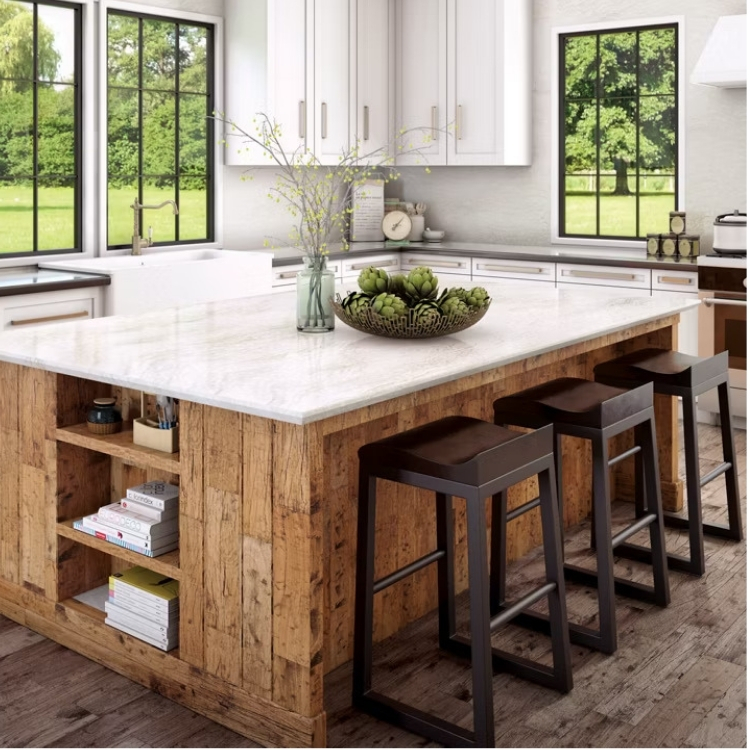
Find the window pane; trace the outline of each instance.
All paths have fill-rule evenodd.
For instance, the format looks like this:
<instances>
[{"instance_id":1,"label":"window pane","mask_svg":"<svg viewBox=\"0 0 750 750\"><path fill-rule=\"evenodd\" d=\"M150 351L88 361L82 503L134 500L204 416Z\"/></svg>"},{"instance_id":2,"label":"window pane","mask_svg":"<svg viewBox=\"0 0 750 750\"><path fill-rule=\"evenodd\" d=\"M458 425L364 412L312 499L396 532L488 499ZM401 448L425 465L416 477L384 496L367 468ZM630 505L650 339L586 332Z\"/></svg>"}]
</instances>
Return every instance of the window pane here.
<instances>
[{"instance_id":1,"label":"window pane","mask_svg":"<svg viewBox=\"0 0 750 750\"><path fill-rule=\"evenodd\" d=\"M636 47L636 32L623 32L611 34L602 34L600 38L600 58L601 96L614 97L631 97L636 95L637 68Z\"/></svg>"},{"instance_id":2,"label":"window pane","mask_svg":"<svg viewBox=\"0 0 750 750\"><path fill-rule=\"evenodd\" d=\"M143 173L147 175L172 175L176 172L175 157L175 145L176 95L165 93L144 91L143 96Z\"/></svg>"},{"instance_id":3,"label":"window pane","mask_svg":"<svg viewBox=\"0 0 750 750\"><path fill-rule=\"evenodd\" d=\"M32 180L17 180L15 181L0 181L0 216L2 216L2 231L0 231L0 253L9 253L28 252L33 250L33 191Z\"/></svg>"},{"instance_id":4,"label":"window pane","mask_svg":"<svg viewBox=\"0 0 750 750\"><path fill-rule=\"evenodd\" d=\"M566 194L564 200L564 208L565 224L562 231L566 234L589 235L596 235L596 178L589 177L583 178L575 176L565 178ZM589 189L581 189L582 185Z\"/></svg>"},{"instance_id":5,"label":"window pane","mask_svg":"<svg viewBox=\"0 0 750 750\"><path fill-rule=\"evenodd\" d=\"M658 169L674 172L676 161L676 145L677 111L674 97L653 96L640 98L640 164L643 169L653 171Z\"/></svg>"},{"instance_id":6,"label":"window pane","mask_svg":"<svg viewBox=\"0 0 750 750\"><path fill-rule=\"evenodd\" d=\"M38 9L38 40L39 60L38 67L40 80L75 83L75 36L74 32L75 14L74 9L51 6L39 4Z\"/></svg>"},{"instance_id":7,"label":"window pane","mask_svg":"<svg viewBox=\"0 0 750 750\"><path fill-rule=\"evenodd\" d=\"M147 19L143 19L143 87L153 89L174 90L176 65L175 55L176 49L176 27L175 23Z\"/></svg>"},{"instance_id":8,"label":"window pane","mask_svg":"<svg viewBox=\"0 0 750 750\"><path fill-rule=\"evenodd\" d=\"M140 141L139 128L138 105L139 96L137 91L121 89L110 89L108 93L108 173L118 175L130 175L137 174L139 170L138 154Z\"/></svg>"},{"instance_id":9,"label":"window pane","mask_svg":"<svg viewBox=\"0 0 750 750\"><path fill-rule=\"evenodd\" d=\"M596 96L596 79L597 75L596 60L596 35L591 35L569 37L565 39L564 53L565 57L565 98L590 98Z\"/></svg>"},{"instance_id":10,"label":"window pane","mask_svg":"<svg viewBox=\"0 0 750 750\"><path fill-rule=\"evenodd\" d=\"M635 195L621 195L602 192L600 196L600 236L633 237L637 236L636 213L636 203L637 199Z\"/></svg>"},{"instance_id":11,"label":"window pane","mask_svg":"<svg viewBox=\"0 0 750 750\"><path fill-rule=\"evenodd\" d=\"M33 176L33 90L25 85L11 84L0 88L0 131L2 135L0 141L0 177L15 175Z\"/></svg>"},{"instance_id":12,"label":"window pane","mask_svg":"<svg viewBox=\"0 0 750 750\"><path fill-rule=\"evenodd\" d=\"M108 245L132 246L134 211L129 207L138 196L138 180L134 177L110 178L108 193Z\"/></svg>"},{"instance_id":13,"label":"window pane","mask_svg":"<svg viewBox=\"0 0 750 750\"><path fill-rule=\"evenodd\" d=\"M640 223L638 236L643 237L648 233L660 233L669 232L669 212L676 210L675 194L668 189L670 185L674 185L674 177L657 176L641 179L642 189L640 197ZM664 185L665 189L650 192L646 192L646 187L655 185Z\"/></svg>"},{"instance_id":14,"label":"window pane","mask_svg":"<svg viewBox=\"0 0 750 750\"><path fill-rule=\"evenodd\" d=\"M207 165L208 125L206 115L206 97L201 95L184 95L180 95L180 174L206 175L208 171Z\"/></svg>"},{"instance_id":15,"label":"window pane","mask_svg":"<svg viewBox=\"0 0 750 750\"><path fill-rule=\"evenodd\" d=\"M674 28L641 31L639 36L640 58L640 94L673 94L675 90L675 54L676 44L675 40L676 32Z\"/></svg>"},{"instance_id":16,"label":"window pane","mask_svg":"<svg viewBox=\"0 0 750 750\"><path fill-rule=\"evenodd\" d=\"M205 93L207 89L207 29L199 27L180 25L179 50L180 91L185 91Z\"/></svg>"},{"instance_id":17,"label":"window pane","mask_svg":"<svg viewBox=\"0 0 750 750\"><path fill-rule=\"evenodd\" d=\"M2 13L0 13L0 48L3 52L0 56L0 78L20 79L31 80L33 76L33 38L34 34L33 7L31 3L21 2L3 2Z\"/></svg>"},{"instance_id":18,"label":"window pane","mask_svg":"<svg viewBox=\"0 0 750 750\"><path fill-rule=\"evenodd\" d=\"M38 136L38 159L39 175L75 175L75 89L68 85L40 85L38 89L38 109L39 113Z\"/></svg>"},{"instance_id":19,"label":"window pane","mask_svg":"<svg viewBox=\"0 0 750 750\"><path fill-rule=\"evenodd\" d=\"M139 22L137 18L115 14L110 11L108 15L107 63L108 83L111 86L138 87L139 83L138 59L139 55Z\"/></svg>"},{"instance_id":20,"label":"window pane","mask_svg":"<svg viewBox=\"0 0 750 750\"><path fill-rule=\"evenodd\" d=\"M207 217L207 197L208 193L205 179L194 177L182 177L180 181L180 240L205 239L209 236Z\"/></svg>"},{"instance_id":21,"label":"window pane","mask_svg":"<svg viewBox=\"0 0 750 750\"><path fill-rule=\"evenodd\" d=\"M172 207L168 205L158 210L143 210L141 236L146 237L149 225L153 228L153 239L155 243L162 243L176 240L176 218L173 213ZM143 203L149 205L157 205L166 200L175 200L175 184L173 180L154 180L145 182L143 190Z\"/></svg>"},{"instance_id":22,"label":"window pane","mask_svg":"<svg viewBox=\"0 0 750 750\"><path fill-rule=\"evenodd\" d=\"M613 193L617 195L628 195L635 192L636 146L636 119L637 111L635 99L604 99L600 107L600 140L599 151L600 157L599 170L602 176L600 187L601 193Z\"/></svg>"},{"instance_id":23,"label":"window pane","mask_svg":"<svg viewBox=\"0 0 750 750\"><path fill-rule=\"evenodd\" d=\"M74 184L72 180L48 180L40 179L38 183L38 250L70 249L75 247L75 199Z\"/></svg>"}]
</instances>

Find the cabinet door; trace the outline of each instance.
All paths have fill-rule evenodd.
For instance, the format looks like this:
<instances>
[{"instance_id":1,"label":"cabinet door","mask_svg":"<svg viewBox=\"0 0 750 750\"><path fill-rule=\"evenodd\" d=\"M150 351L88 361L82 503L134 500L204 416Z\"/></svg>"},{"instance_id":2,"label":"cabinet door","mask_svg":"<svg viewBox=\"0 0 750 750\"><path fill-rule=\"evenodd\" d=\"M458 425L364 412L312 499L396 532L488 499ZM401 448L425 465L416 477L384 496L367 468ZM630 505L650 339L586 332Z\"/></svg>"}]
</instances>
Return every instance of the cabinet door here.
<instances>
[{"instance_id":1,"label":"cabinet door","mask_svg":"<svg viewBox=\"0 0 750 750\"><path fill-rule=\"evenodd\" d=\"M429 267L440 280L445 276L463 276L463 281L467 282L471 280L472 265L470 257L423 253L412 251L402 253L401 262L401 270L406 273L419 266Z\"/></svg>"},{"instance_id":2,"label":"cabinet door","mask_svg":"<svg viewBox=\"0 0 750 750\"><path fill-rule=\"evenodd\" d=\"M523 280L535 283L542 282L555 283L555 262L535 261L488 258L480 258L474 257L472 261L472 278L505 278Z\"/></svg>"},{"instance_id":3,"label":"cabinet door","mask_svg":"<svg viewBox=\"0 0 750 750\"><path fill-rule=\"evenodd\" d=\"M393 33L394 29L394 0L357 0L357 23L356 44L357 48L356 103L356 138L359 143L360 154L365 155L387 147L392 141L393 81L395 49Z\"/></svg>"},{"instance_id":4,"label":"cabinet door","mask_svg":"<svg viewBox=\"0 0 750 750\"><path fill-rule=\"evenodd\" d=\"M648 269L632 267L621 267L569 264L558 263L556 268L558 286L564 284L600 287L623 287L651 291L651 271Z\"/></svg>"},{"instance_id":5,"label":"cabinet door","mask_svg":"<svg viewBox=\"0 0 750 750\"><path fill-rule=\"evenodd\" d=\"M397 253L370 255L364 255L357 253L355 257L345 259L342 263L342 277L345 281L357 279L362 270L371 266L376 268L380 268L386 271L390 274L397 273L401 266L401 256Z\"/></svg>"},{"instance_id":6,"label":"cabinet door","mask_svg":"<svg viewBox=\"0 0 750 750\"><path fill-rule=\"evenodd\" d=\"M398 0L396 14L396 78L395 133L401 130L424 129L419 132L408 132L400 142L405 151L418 146L420 154L413 153L399 157L396 162L404 165L426 163L437 165L446 163L447 158L445 129L448 123L446 77L446 22L447 0Z\"/></svg>"},{"instance_id":7,"label":"cabinet door","mask_svg":"<svg viewBox=\"0 0 750 750\"><path fill-rule=\"evenodd\" d=\"M350 11L350 0L314 0L314 21L315 79L314 90L315 152L321 163L334 165L339 162L343 151L348 150L350 143L350 86L354 61L351 54L353 17Z\"/></svg>"},{"instance_id":8,"label":"cabinet door","mask_svg":"<svg viewBox=\"0 0 750 750\"><path fill-rule=\"evenodd\" d=\"M699 320L699 313L700 307L696 307L689 310L683 311L680 315L680 321L678 327L678 350L683 353L699 357L698 344ZM655 286L652 292L652 296L657 297L671 297L679 299L699 299L698 292L685 292L665 291Z\"/></svg>"},{"instance_id":9,"label":"cabinet door","mask_svg":"<svg viewBox=\"0 0 750 750\"><path fill-rule=\"evenodd\" d=\"M453 123L448 141L447 163L458 165L527 165L531 162L531 52L532 0L448 0L447 52L448 121Z\"/></svg>"},{"instance_id":10,"label":"cabinet door","mask_svg":"<svg viewBox=\"0 0 750 750\"><path fill-rule=\"evenodd\" d=\"M10 330L33 327L40 325L92 319L100 314L100 305L101 293L100 289L81 289L6 297L1 306L2 314L1 330Z\"/></svg>"}]
</instances>

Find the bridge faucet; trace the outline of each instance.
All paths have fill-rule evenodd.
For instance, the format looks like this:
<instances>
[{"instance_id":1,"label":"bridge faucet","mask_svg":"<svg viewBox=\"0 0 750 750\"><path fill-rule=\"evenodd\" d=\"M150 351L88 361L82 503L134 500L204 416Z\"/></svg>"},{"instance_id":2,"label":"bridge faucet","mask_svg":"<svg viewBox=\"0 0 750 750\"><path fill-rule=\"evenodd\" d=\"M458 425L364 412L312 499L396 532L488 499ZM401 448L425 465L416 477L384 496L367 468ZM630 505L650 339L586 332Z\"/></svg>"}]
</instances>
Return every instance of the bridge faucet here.
<instances>
[{"instance_id":1,"label":"bridge faucet","mask_svg":"<svg viewBox=\"0 0 750 750\"><path fill-rule=\"evenodd\" d=\"M157 205L151 205L139 204L137 196L130 208L134 210L134 225L131 255L141 255L144 248L150 247L153 243L151 235L151 228L149 228L149 236L146 240L140 237L140 225L139 212L143 209L159 209L169 204L173 207L173 214L177 215L179 212L177 205L174 200L166 200Z\"/></svg>"}]
</instances>

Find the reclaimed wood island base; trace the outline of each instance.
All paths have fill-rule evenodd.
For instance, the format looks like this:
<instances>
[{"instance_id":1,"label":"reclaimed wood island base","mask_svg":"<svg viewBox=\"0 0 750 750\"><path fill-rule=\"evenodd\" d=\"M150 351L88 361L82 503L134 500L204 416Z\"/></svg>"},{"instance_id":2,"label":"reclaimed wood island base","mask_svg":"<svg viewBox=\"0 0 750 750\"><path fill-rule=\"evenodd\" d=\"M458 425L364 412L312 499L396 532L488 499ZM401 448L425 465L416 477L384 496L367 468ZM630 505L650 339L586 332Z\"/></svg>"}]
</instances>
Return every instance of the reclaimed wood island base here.
<instances>
[{"instance_id":1,"label":"reclaimed wood island base","mask_svg":"<svg viewBox=\"0 0 750 750\"><path fill-rule=\"evenodd\" d=\"M135 373L106 378L104 367L89 366L87 378L44 355L44 343L34 342L34 363L14 353L24 339L0 336L0 613L259 742L279 746L322 746L327 743L323 675L352 657L358 446L451 413L491 419L494 398L562 375L590 377L595 364L640 346L673 347L680 303L665 301L651 319L600 335L302 423L210 404L211 398L190 400L176 383L164 382L158 389L181 396L179 454L170 455L133 445L130 431L107 437L90 434L82 422L91 399L112 393L126 404L146 382ZM109 574L137 563L180 580L180 646L167 654L104 624L104 614L71 598L106 582ZM73 530L72 521L124 496L124 488L156 477L180 484L180 550L151 559ZM426 494L384 482L379 495L376 576L381 576L434 549L434 519L421 511ZM376 605L377 639L382 639L436 607L435 573L431 566L379 595ZM565 439L565 523L575 524L589 513L590 492L589 455L583 441ZM682 491L677 479L674 399L658 398L657 413L664 506L678 508ZM515 560L540 543L537 510L511 523L508 554ZM463 501L455 500L458 589L466 587ZM633 484L625 471L614 478L617 493L626 496ZM533 497L533 485L515 487L512 504ZM55 330L77 336L90 324L65 324ZM336 330L350 344L370 341L360 333ZM220 306L200 306L212 312Z\"/></svg>"}]
</instances>

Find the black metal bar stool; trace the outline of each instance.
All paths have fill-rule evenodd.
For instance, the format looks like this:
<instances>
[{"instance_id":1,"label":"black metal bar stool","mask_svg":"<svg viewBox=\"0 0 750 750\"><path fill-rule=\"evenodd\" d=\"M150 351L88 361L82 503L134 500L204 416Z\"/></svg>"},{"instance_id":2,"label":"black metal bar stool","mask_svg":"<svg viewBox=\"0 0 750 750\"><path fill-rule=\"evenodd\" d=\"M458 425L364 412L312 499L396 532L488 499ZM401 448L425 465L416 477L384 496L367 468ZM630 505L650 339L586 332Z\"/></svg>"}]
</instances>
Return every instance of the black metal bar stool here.
<instances>
[{"instance_id":1,"label":"black metal bar stool","mask_svg":"<svg viewBox=\"0 0 750 750\"><path fill-rule=\"evenodd\" d=\"M555 490L552 429L547 428L525 435L471 417L451 416L366 445L359 449L360 466L354 657L353 662L353 705L365 712L449 746L494 747L494 731L492 677L495 668L565 692L573 687L562 569L561 534ZM434 562L438 564L439 646L472 661L474 732L472 732L372 690L373 603L375 594ZM499 614L491 617L487 560L485 498L537 474L539 479L540 496L522 506L527 511L540 506L547 582ZM375 529L377 477L430 490L436 492L437 550L375 582ZM493 630L545 596L549 602L553 660L552 668L491 647L490 635ZM452 496L466 498L470 611L470 640L456 634Z\"/></svg>"},{"instance_id":2,"label":"black metal bar stool","mask_svg":"<svg viewBox=\"0 0 750 750\"><path fill-rule=\"evenodd\" d=\"M652 387L648 384L632 390L626 390L576 378L562 378L495 400L495 423L535 428L552 423L554 427L559 499L562 509L561 474L561 435L569 435L587 439L592 442L593 472L592 526L597 566L596 572L568 564L564 565L566 579L598 588L599 630L569 622L571 642L608 653L614 652L617 646L615 594L652 602L662 606L668 605L670 599L659 482L658 458L656 451ZM643 460L636 470L637 490L645 494L647 513L613 537L611 530L609 468L632 454ZM613 550L626 539L647 526L651 535L653 587L615 577L613 566ZM499 493L493 500L491 589L492 593L492 611L504 611L506 607L504 585L506 524L511 517L507 512L505 493ZM630 428L635 428L637 446L613 458L608 457L608 440ZM513 623L546 631L548 627L546 616L529 611L520 613Z\"/></svg>"},{"instance_id":3,"label":"black metal bar stool","mask_svg":"<svg viewBox=\"0 0 750 750\"><path fill-rule=\"evenodd\" d=\"M687 518L665 514L665 526L688 530L690 551L689 558L668 553L668 564L670 568L701 576L705 571L703 534L740 541L743 537L738 475L729 399L728 352L723 352L711 357L703 358L668 350L651 348L636 351L598 365L594 369L596 381L616 386L630 388L652 382L655 393L682 397L687 499ZM700 475L698 444L698 427L695 401L698 396L714 388L718 389L723 455L723 463L704 476ZM725 478L727 499L728 526L703 522L701 488L723 474ZM638 545L624 544L615 550L615 554L641 561L650 559L650 551ZM643 515L642 504L636 504L636 514Z\"/></svg>"}]
</instances>

